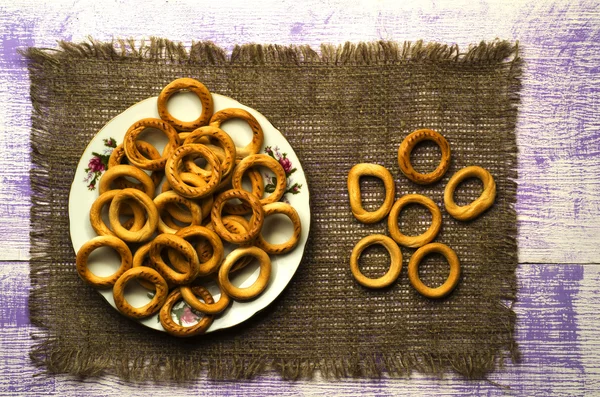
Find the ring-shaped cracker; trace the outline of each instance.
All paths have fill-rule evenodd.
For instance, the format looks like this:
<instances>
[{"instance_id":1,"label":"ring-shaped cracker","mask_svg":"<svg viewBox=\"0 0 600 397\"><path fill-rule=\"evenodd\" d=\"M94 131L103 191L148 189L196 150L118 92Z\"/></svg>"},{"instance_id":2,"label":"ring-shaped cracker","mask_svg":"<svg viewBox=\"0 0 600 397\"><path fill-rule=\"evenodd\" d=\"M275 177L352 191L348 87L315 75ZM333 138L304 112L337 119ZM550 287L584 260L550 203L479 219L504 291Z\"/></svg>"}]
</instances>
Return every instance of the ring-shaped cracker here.
<instances>
[{"instance_id":1,"label":"ring-shaped cracker","mask_svg":"<svg viewBox=\"0 0 600 397\"><path fill-rule=\"evenodd\" d=\"M119 144L111 153L108 163L108 168L124 164L123 161L127 158L124 150L123 144ZM161 156L159 152L148 142L137 140L136 145L141 153L149 159L159 159ZM120 189L127 188L138 188L140 185L125 178L119 178L114 181L115 186ZM155 187L159 185L164 175L163 170L154 170L150 175Z\"/></svg>"},{"instance_id":2,"label":"ring-shaped cracker","mask_svg":"<svg viewBox=\"0 0 600 397\"><path fill-rule=\"evenodd\" d=\"M211 118L210 125L220 128L223 123L228 120L237 118L246 121L250 127L253 134L251 142L243 148L236 147L236 158L241 159L249 155L259 153L262 147L264 140L264 134L261 125L252 114L245 110L237 108L226 108L228 109L223 109L215 113Z\"/></svg>"},{"instance_id":3,"label":"ring-shaped cracker","mask_svg":"<svg viewBox=\"0 0 600 397\"><path fill-rule=\"evenodd\" d=\"M234 189L242 189L242 179L245 172L248 168L262 166L267 168L274 173L277 181L273 192L266 197L259 196L261 204L264 205L279 201L285 192L287 185L287 177L284 169L280 163L269 155L263 154L254 154L246 157L240 161L234 170L231 183Z\"/></svg>"},{"instance_id":4,"label":"ring-shaped cracker","mask_svg":"<svg viewBox=\"0 0 600 397\"><path fill-rule=\"evenodd\" d=\"M395 195L395 186L393 178L390 172L384 167L380 165L367 163L363 163L354 165L349 172L347 182L350 204L352 212L356 219L363 223L374 223L378 222L388 214L393 204ZM369 175L380 179L384 183L385 195L384 201L380 208L375 211L366 211L362 206L362 202L360 186L360 177Z\"/></svg>"},{"instance_id":5,"label":"ring-shaped cracker","mask_svg":"<svg viewBox=\"0 0 600 397\"><path fill-rule=\"evenodd\" d=\"M177 148L168 159L165 169L165 174L170 187L181 195L187 198L199 198L204 197L212 193L220 182L221 172L220 164L213 152L204 145L198 144L189 144ZM200 155L205 158L212 168L212 173L210 178L204 186L199 187L188 184L183 181L180 171L184 157L189 155Z\"/></svg>"},{"instance_id":6,"label":"ring-shaped cracker","mask_svg":"<svg viewBox=\"0 0 600 397\"><path fill-rule=\"evenodd\" d=\"M182 297L179 287L170 293L165 303L161 309L159 317L161 324L167 333L174 336L181 337L191 337L205 333L212 323L214 319L214 315L204 315L200 321L196 324L191 326L183 326L174 322L172 318L172 309L175 303L182 299ZM214 303L212 296L208 290L201 286L192 287L192 291L195 295L199 296L208 304Z\"/></svg>"},{"instance_id":7,"label":"ring-shaped cracker","mask_svg":"<svg viewBox=\"0 0 600 397\"><path fill-rule=\"evenodd\" d=\"M120 312L128 317L135 319L140 319L148 317L158 312L164 304L167 298L168 292L168 285L164 278L154 269L147 267L133 267L127 271L118 279L113 288L113 294L115 305ZM124 293L126 285L131 279L141 279L154 285L154 295L150 302L141 307L133 307L125 298Z\"/></svg>"},{"instance_id":8,"label":"ring-shaped cracker","mask_svg":"<svg viewBox=\"0 0 600 397\"><path fill-rule=\"evenodd\" d=\"M214 201L213 208L211 214L211 221L215 231L221 238L229 242L239 244L250 242L260 233L264 220L264 211L259 199L250 193L239 189L231 189L220 194ZM236 198L250 205L251 209L251 216L247 233L239 234L232 233L224 226L221 213L224 205L227 201Z\"/></svg>"},{"instance_id":9,"label":"ring-shaped cracker","mask_svg":"<svg viewBox=\"0 0 600 397\"><path fill-rule=\"evenodd\" d=\"M153 235L157 228L159 216L156 206L150 197L146 194L136 189L129 188L118 191L113 198L109 208L109 221L114 234L123 240L129 242L143 242L149 240ZM146 222L142 228L136 231L127 230L122 225L119 218L120 208L123 202L126 202L128 199L140 204L145 209L146 215Z\"/></svg>"},{"instance_id":10,"label":"ring-shaped cracker","mask_svg":"<svg viewBox=\"0 0 600 397\"><path fill-rule=\"evenodd\" d=\"M154 118L146 118L136 122L129 127L124 137L123 146L128 159L130 163L142 169L151 170L159 170L164 168L168 158L173 150L181 145L181 141L176 131L167 123L162 120ZM140 135L148 128L158 129L166 135L169 140L162 155L159 159L149 159L143 156L135 143Z\"/></svg>"},{"instance_id":11,"label":"ring-shaped cracker","mask_svg":"<svg viewBox=\"0 0 600 397\"><path fill-rule=\"evenodd\" d=\"M210 314L214 315L222 312L230 305L231 301L229 297L219 285L217 280L220 291L220 296L219 300L210 304L199 300L192 290L193 287L187 286L182 286L179 288L181 295L185 302L189 305L194 309L199 311L205 314Z\"/></svg>"},{"instance_id":12,"label":"ring-shaped cracker","mask_svg":"<svg viewBox=\"0 0 600 397\"><path fill-rule=\"evenodd\" d=\"M99 193L100 195L111 189L111 185L114 181L123 177L130 177L134 178L140 182L143 189L135 188L143 192L151 198L153 198L155 194L155 186L150 176L140 169L131 165L117 165L107 169L101 177L99 185Z\"/></svg>"},{"instance_id":13,"label":"ring-shaped cracker","mask_svg":"<svg viewBox=\"0 0 600 397\"><path fill-rule=\"evenodd\" d=\"M262 206L265 214L265 218L273 214L284 214L289 218L293 225L293 233L289 240L283 243L277 244L273 244L266 241L260 233L255 240L255 245L262 249L269 254L275 255L282 254L289 252L295 248L299 241L301 230L301 223L300 218L296 210L289 204L281 202L276 202Z\"/></svg>"},{"instance_id":14,"label":"ring-shaped cracker","mask_svg":"<svg viewBox=\"0 0 600 397\"><path fill-rule=\"evenodd\" d=\"M173 228L166 224L162 219L161 212L166 209L166 204L176 204L184 206L188 209L191 215L191 225L200 225L202 221L202 211L200 206L196 203L179 195L177 192L171 190L160 194L153 200L159 212L158 230L162 233L166 233L175 234L182 227Z\"/></svg>"},{"instance_id":15,"label":"ring-shaped cracker","mask_svg":"<svg viewBox=\"0 0 600 397\"><path fill-rule=\"evenodd\" d=\"M188 226L177 231L176 235L184 239L195 238L203 238L210 245L212 254L210 258L204 262L200 262L198 276L204 276L216 272L220 265L223 259L224 251L223 243L217 234L208 228L203 226ZM169 251L169 258L172 264L181 258L180 254L171 256L171 253L176 251Z\"/></svg>"},{"instance_id":16,"label":"ring-shaped cracker","mask_svg":"<svg viewBox=\"0 0 600 397\"><path fill-rule=\"evenodd\" d=\"M417 248L429 243L437 236L442 224L442 215L440 210L433 200L425 196L418 194L408 194L403 196L398 200L394 204L389 214L388 221L388 230L391 237L399 244L408 247ZM398 222L399 215L402 209L409 204L418 204L422 205L428 209L432 216L432 222L427 231L417 236L407 236L400 232Z\"/></svg>"},{"instance_id":17,"label":"ring-shaped cracker","mask_svg":"<svg viewBox=\"0 0 600 397\"><path fill-rule=\"evenodd\" d=\"M157 105L157 109L161 119L167 122L179 131L190 131L207 124L213 115L214 107L212 95L205 85L195 79L189 78L180 78L173 81L163 88L158 97ZM182 121L172 116L167 109L167 103L172 95L183 90L190 91L197 95L202 105L202 111L200 115L196 120L190 121Z\"/></svg>"},{"instance_id":18,"label":"ring-shaped cracker","mask_svg":"<svg viewBox=\"0 0 600 397\"><path fill-rule=\"evenodd\" d=\"M183 143L185 145L195 143L206 144L206 138L213 138L219 142L220 146L223 150L223 159L219 158L219 154L212 150L219 159L221 166L221 178L223 178L231 172L235 166L236 152L235 144L229 135L219 128L212 126L204 126L195 130L188 135ZM192 161L187 161L185 165L187 169L208 177L210 172L199 167Z\"/></svg>"},{"instance_id":19,"label":"ring-shaped cracker","mask_svg":"<svg viewBox=\"0 0 600 397\"><path fill-rule=\"evenodd\" d=\"M232 298L239 301L246 301L254 298L261 294L266 288L270 278L271 272L271 261L267 253L255 246L238 248L230 253L225 259L219 270L218 277L219 284L226 294ZM240 258L245 256L251 256L259 261L260 269L258 277L251 286L244 288L235 287L229 280L229 274L232 267Z\"/></svg>"},{"instance_id":20,"label":"ring-shaped cracker","mask_svg":"<svg viewBox=\"0 0 600 397\"><path fill-rule=\"evenodd\" d=\"M258 198L262 198L264 191L264 181L262 176L258 169L250 168L244 173L249 179L251 186L251 193ZM251 208L248 204L242 203L236 204L226 203L224 207L223 212L228 214L235 215L242 215L247 214L251 212ZM229 184L231 181L232 173L229 179Z\"/></svg>"},{"instance_id":21,"label":"ring-shaped cracker","mask_svg":"<svg viewBox=\"0 0 600 397\"><path fill-rule=\"evenodd\" d=\"M198 275L200 266L197 254L189 242L179 236L172 234L159 234L152 242L150 249L149 256L156 269L165 279L169 284L176 285L182 285L191 283ZM181 268L177 270L186 270L182 274L174 270L165 263L162 258L161 251L166 248L175 250L182 254L186 261L185 269Z\"/></svg>"},{"instance_id":22,"label":"ring-shaped cracker","mask_svg":"<svg viewBox=\"0 0 600 397\"><path fill-rule=\"evenodd\" d=\"M449 294L455 288L459 281L460 273L460 264L456 254L449 246L439 243L431 243L418 249L411 257L408 266L408 275L411 285L423 296L434 299L441 298ZM450 270L449 275L445 282L440 286L436 288L432 288L428 287L420 280L418 272L419 265L423 258L430 253L439 253L445 257L450 266Z\"/></svg>"},{"instance_id":23,"label":"ring-shaped cracker","mask_svg":"<svg viewBox=\"0 0 600 397\"><path fill-rule=\"evenodd\" d=\"M126 244L118 238L113 236L97 236L83 244L76 254L76 268L79 275L85 282L97 288L112 287L121 275L126 271L132 267L132 255L130 250ZM90 254L96 249L104 246L112 248L121 256L121 263L119 268L116 272L109 276L100 277L92 273L87 266L87 262Z\"/></svg>"},{"instance_id":24,"label":"ring-shaped cracker","mask_svg":"<svg viewBox=\"0 0 600 397\"><path fill-rule=\"evenodd\" d=\"M364 237L356 244L352 251L350 259L350 268L353 275L359 284L365 287L376 289L386 287L392 284L400 275L402 268L402 254L400 249L396 243L389 237L381 234L375 234ZM390 256L390 266L388 271L382 277L375 279L366 277L359 269L359 258L365 248L376 244L382 245L388 252Z\"/></svg>"},{"instance_id":25,"label":"ring-shaped cracker","mask_svg":"<svg viewBox=\"0 0 600 397\"><path fill-rule=\"evenodd\" d=\"M399 147L398 154L398 162L400 169L405 176L412 181L418 184L424 185L433 183L441 179L447 171L450 165L451 155L450 147L447 141L442 135L435 131L428 129L420 129L408 135L403 141ZM433 141L440 147L441 153L441 159L440 163L436 169L430 173L424 174L417 172L413 167L410 161L410 155L415 146L420 142L426 140Z\"/></svg>"},{"instance_id":26,"label":"ring-shaped cracker","mask_svg":"<svg viewBox=\"0 0 600 397\"><path fill-rule=\"evenodd\" d=\"M494 179L490 173L483 168L476 166L471 166L462 169L455 173L451 178L445 188L444 195L444 201L447 212L457 220L466 221L474 219L493 205L496 194L496 185ZM483 184L483 191L478 199L465 206L457 206L454 200L454 193L457 187L461 182L470 177L475 177L481 180Z\"/></svg>"},{"instance_id":27,"label":"ring-shaped cracker","mask_svg":"<svg viewBox=\"0 0 600 397\"><path fill-rule=\"evenodd\" d=\"M120 190L109 190L102 194L95 200L90 209L89 217L91 226L98 235L103 236L105 235L116 236L105 224L102 218L102 210L105 205L111 203L114 197ZM133 215L133 223L129 230L134 231L140 230L146 222L145 212L142 207L134 203L128 203Z\"/></svg>"}]
</instances>

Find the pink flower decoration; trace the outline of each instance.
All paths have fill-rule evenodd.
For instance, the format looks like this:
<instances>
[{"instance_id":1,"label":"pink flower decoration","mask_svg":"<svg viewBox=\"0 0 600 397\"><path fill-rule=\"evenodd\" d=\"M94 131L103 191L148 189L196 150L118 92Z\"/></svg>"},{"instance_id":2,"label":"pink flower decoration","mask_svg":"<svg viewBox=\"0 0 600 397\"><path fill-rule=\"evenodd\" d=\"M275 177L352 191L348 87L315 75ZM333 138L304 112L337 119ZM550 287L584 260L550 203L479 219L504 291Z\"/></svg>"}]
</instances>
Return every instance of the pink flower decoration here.
<instances>
[{"instance_id":1,"label":"pink flower decoration","mask_svg":"<svg viewBox=\"0 0 600 397\"><path fill-rule=\"evenodd\" d=\"M90 159L90 160L88 164L90 171L95 172L101 172L106 170L105 166L100 158L96 156L95 156Z\"/></svg>"},{"instance_id":2,"label":"pink flower decoration","mask_svg":"<svg viewBox=\"0 0 600 397\"><path fill-rule=\"evenodd\" d=\"M292 164L290 160L286 157L281 157L280 159L279 157L279 162L282 166L287 175L292 169Z\"/></svg>"},{"instance_id":3,"label":"pink flower decoration","mask_svg":"<svg viewBox=\"0 0 600 397\"><path fill-rule=\"evenodd\" d=\"M198 316L191 311L190 307L186 306L185 306L183 310L183 313L180 318L182 323L190 325L196 323L199 318Z\"/></svg>"}]
</instances>

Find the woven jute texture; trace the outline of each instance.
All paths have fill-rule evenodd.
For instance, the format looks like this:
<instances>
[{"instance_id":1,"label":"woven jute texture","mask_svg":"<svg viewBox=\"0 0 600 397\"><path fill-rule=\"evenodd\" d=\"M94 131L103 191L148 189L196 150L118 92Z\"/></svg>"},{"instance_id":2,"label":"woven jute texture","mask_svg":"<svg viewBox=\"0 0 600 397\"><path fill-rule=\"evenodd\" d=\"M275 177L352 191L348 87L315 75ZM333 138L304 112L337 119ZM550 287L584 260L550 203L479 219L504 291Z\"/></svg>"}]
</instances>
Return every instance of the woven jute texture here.
<instances>
[{"instance_id":1,"label":"woven jute texture","mask_svg":"<svg viewBox=\"0 0 600 397\"><path fill-rule=\"evenodd\" d=\"M109 372L130 380L186 380L203 376L221 379L240 379L275 370L285 378L311 377L317 369L326 377L358 377L401 376L414 371L439 374L451 370L476 379L519 355L514 339L515 315L511 308L516 295L516 123L521 62L515 45L505 42L482 43L466 49L440 44L376 42L319 48L247 45L236 47L231 55L210 43L194 43L190 48L164 39L153 39L143 44L118 40L112 43L61 43L58 49L31 48L27 52L31 74L32 126L31 294L29 304L32 323L37 327L31 358L49 371L91 376ZM306 251L298 271L282 295L265 310L238 327L184 341L147 328L122 316L77 277L74 254L69 237L68 194L79 159L88 142L109 120L139 101L158 94L163 86L179 76L200 79L211 91L231 97L263 113L288 139L302 163L310 189L312 225ZM403 248L403 274L389 289L369 290L356 283L348 267L351 249L364 235L387 232L386 220L374 225L360 224L351 214L346 183L349 168L361 162L382 164L395 176L396 198L409 193L421 193L433 199L443 211L443 226L436 240L452 247L461 259L462 277L456 290L446 299L432 300L421 297L409 284L406 268L413 250ZM452 149L451 168L440 182L423 188L402 176L397 163L397 147L410 132L422 128L436 129L446 137ZM454 172L468 165L481 165L494 175L498 191L494 207L472 222L459 222L450 217L443 208L443 189ZM412 206L403 211L399 223L404 234L418 234L426 230L431 218L426 209ZM431 286L442 284L449 270L443 257L432 255L421 266L421 279ZM380 246L366 251L361 260L363 272L372 277L384 274L389 256ZM416 170L433 171L441 157L435 144L421 144L411 156ZM376 179L366 178L361 182L365 206L372 209L383 202L383 186ZM473 179L461 185L455 197L460 205L479 196L482 184Z\"/></svg>"}]
</instances>

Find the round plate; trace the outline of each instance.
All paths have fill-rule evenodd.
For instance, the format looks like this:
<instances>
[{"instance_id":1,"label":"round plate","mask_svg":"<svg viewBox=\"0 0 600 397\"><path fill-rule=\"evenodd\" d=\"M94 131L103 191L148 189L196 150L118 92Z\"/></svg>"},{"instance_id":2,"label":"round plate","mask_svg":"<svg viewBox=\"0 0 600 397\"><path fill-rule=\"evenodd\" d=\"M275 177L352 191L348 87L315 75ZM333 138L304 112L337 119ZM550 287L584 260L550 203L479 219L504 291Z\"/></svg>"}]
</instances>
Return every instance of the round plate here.
<instances>
[{"instance_id":1,"label":"round plate","mask_svg":"<svg viewBox=\"0 0 600 397\"><path fill-rule=\"evenodd\" d=\"M301 219L302 229L299 243L293 251L283 255L271 255L272 273L267 289L257 298L248 302L233 302L227 310L217 316L207 332L234 326L243 322L275 300L289 282L300 264L309 232L310 220L309 194L305 176L299 161L291 146L283 136L262 114L230 98L212 93L215 112L225 108L242 108L251 113L260 123L264 132L264 144L261 151L275 158L282 164L288 176L288 188L282 200L290 203L297 211ZM70 232L73 247L76 253L84 243L96 236L89 219L89 209L98 196L98 183L114 147L121 143L129 126L138 120L149 117L159 118L157 110L157 96L137 103L117 116L104 126L91 141L80 159L70 191L69 202ZM183 93L172 97L168 102L169 111L176 117L183 120L193 120L199 113L202 105L193 94ZM101 277L111 274L118 268L119 258L115 252L107 248L100 248L93 252L89 261L90 270ZM263 229L263 234L267 240L276 243L285 241L292 233L292 223L279 216L273 216L266 219ZM238 147L243 147L250 141L251 131L247 124L240 120L230 120L221 127L230 134ZM183 325L193 325L202 315L181 302L173 309L173 319ZM134 282L128 284L126 298L133 306L141 306L150 300L149 292ZM250 266L232 277L232 284L243 287L251 285L258 275L258 266ZM161 151L167 141L163 135L150 132L144 139L152 143ZM164 331L157 314L138 322L154 329ZM112 289L97 289L101 295L115 308ZM216 301L219 297L217 285L207 285ZM270 184L272 175L264 173L265 187ZM226 246L226 254L234 247Z\"/></svg>"}]
</instances>

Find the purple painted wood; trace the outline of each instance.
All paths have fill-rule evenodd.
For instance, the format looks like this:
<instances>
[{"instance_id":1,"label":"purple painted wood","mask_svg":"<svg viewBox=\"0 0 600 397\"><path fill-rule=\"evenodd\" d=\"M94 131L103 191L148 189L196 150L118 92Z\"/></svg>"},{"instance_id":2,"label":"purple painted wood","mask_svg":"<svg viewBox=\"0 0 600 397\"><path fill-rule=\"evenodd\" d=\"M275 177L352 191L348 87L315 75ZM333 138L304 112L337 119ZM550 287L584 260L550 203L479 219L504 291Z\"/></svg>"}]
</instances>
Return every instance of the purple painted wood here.
<instances>
[{"instance_id":1,"label":"purple painted wood","mask_svg":"<svg viewBox=\"0 0 600 397\"><path fill-rule=\"evenodd\" d=\"M425 39L465 45L498 37L520 41L526 63L518 128L519 158L519 188L517 209L519 217L520 290L515 308L519 319L517 337L523 352L523 364L509 366L491 375L491 380L510 387L515 395L586 395L600 390L600 314L600 251L600 119L597 115L600 55L600 4L590 1L505 2L493 0L440 3L432 1L398 2L338 1L323 2L312 0L304 5L288 0L255 3L237 0L228 5L215 7L213 2L165 2L161 0L146 0L138 7L124 8L111 1L101 2L90 0L31 3L25 0L16 0L0 5L0 224L0 240L4 242L0 255L0 373L0 394L35 395L173 395L177 394L270 395L355 395L359 393L378 395L501 395L506 391L486 382L466 382L451 375L441 381L416 374L408 380L363 381L359 380L283 382L271 374L250 382L197 382L187 388L130 385L111 377L83 381L63 376L38 376L28 359L32 328L27 315L29 192L28 182L30 109L26 66L14 50L32 45L54 47L56 39L83 40L89 34L102 41L117 37L147 37L152 26L152 34L178 39L189 45L192 40L211 40L230 50L234 44L249 42L291 44L309 44L316 47L322 42Z\"/></svg>"}]
</instances>

